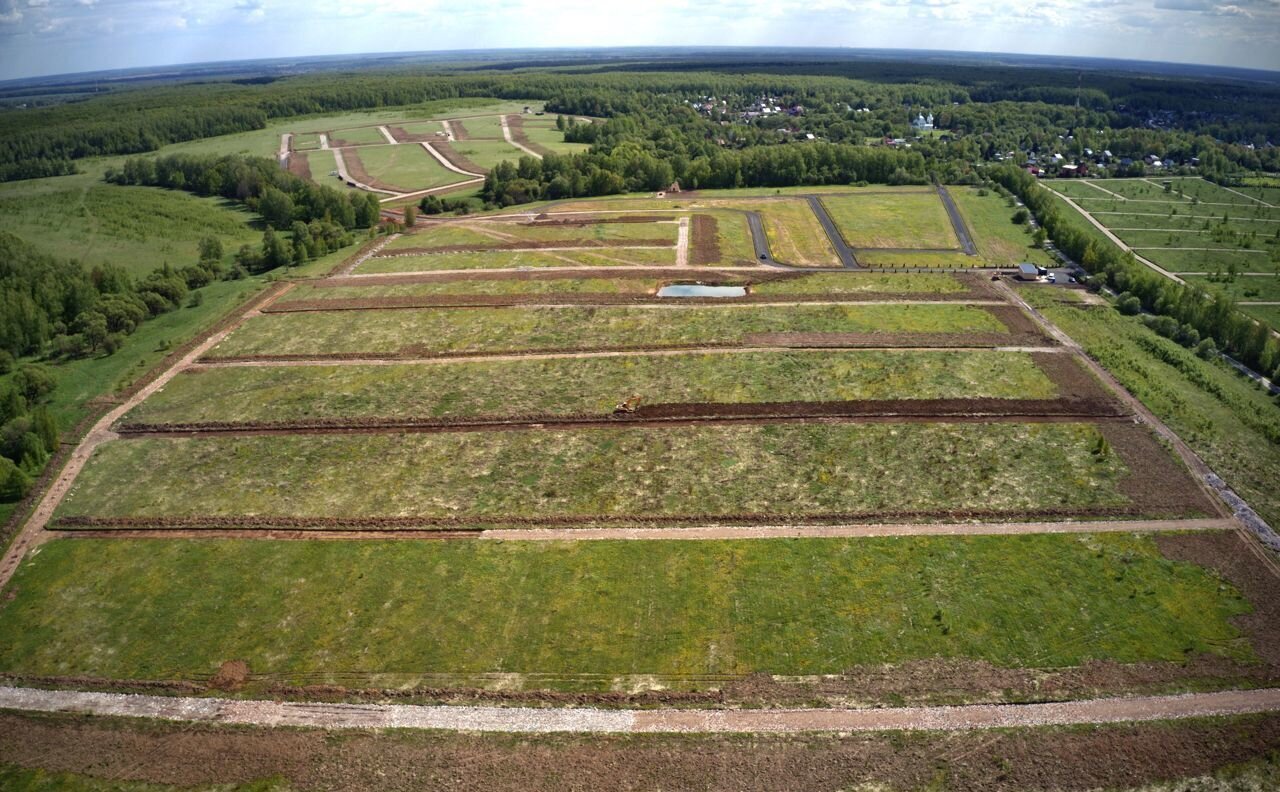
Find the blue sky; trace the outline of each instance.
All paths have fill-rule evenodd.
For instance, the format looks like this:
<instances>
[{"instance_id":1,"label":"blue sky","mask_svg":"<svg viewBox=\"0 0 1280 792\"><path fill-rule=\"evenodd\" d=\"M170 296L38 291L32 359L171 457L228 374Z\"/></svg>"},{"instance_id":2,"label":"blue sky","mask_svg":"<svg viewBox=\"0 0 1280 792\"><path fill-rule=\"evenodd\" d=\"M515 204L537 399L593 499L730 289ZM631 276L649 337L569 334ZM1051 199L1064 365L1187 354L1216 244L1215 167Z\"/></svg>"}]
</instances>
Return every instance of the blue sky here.
<instances>
[{"instance_id":1,"label":"blue sky","mask_svg":"<svg viewBox=\"0 0 1280 792\"><path fill-rule=\"evenodd\" d=\"M1226 65L1280 70L1280 0L820 0L649 0L623 3L597 0L261 0L0 0L0 79L66 72L234 59L353 53L517 47L660 45L752 45L882 47L1078 55Z\"/></svg>"}]
</instances>

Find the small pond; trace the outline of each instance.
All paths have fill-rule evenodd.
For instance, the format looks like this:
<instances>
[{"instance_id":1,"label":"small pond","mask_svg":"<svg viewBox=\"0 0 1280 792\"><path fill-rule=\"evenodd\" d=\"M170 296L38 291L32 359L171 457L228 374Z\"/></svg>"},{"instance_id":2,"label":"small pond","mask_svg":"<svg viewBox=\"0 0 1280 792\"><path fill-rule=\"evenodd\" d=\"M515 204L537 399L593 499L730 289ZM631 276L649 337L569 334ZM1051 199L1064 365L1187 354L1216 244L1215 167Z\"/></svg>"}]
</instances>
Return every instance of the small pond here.
<instances>
[{"instance_id":1,"label":"small pond","mask_svg":"<svg viewBox=\"0 0 1280 792\"><path fill-rule=\"evenodd\" d=\"M717 286L698 284L670 284L660 288L656 295L660 297L741 297L746 295L746 288L742 286Z\"/></svg>"}]
</instances>

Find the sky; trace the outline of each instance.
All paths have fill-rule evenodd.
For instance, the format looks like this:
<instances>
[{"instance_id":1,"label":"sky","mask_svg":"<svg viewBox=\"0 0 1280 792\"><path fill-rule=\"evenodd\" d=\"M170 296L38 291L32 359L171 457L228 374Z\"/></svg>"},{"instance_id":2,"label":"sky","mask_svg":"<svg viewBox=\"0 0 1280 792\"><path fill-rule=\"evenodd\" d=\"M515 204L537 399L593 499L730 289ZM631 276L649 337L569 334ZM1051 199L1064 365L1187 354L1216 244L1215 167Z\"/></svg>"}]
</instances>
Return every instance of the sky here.
<instances>
[{"instance_id":1,"label":"sky","mask_svg":"<svg viewBox=\"0 0 1280 792\"><path fill-rule=\"evenodd\" d=\"M228 0L0 0L0 79L97 70L239 59L358 53L502 48L682 45L809 46L927 49L1109 57L1280 70L1280 0L650 0L626 2L587 0Z\"/></svg>"}]
</instances>

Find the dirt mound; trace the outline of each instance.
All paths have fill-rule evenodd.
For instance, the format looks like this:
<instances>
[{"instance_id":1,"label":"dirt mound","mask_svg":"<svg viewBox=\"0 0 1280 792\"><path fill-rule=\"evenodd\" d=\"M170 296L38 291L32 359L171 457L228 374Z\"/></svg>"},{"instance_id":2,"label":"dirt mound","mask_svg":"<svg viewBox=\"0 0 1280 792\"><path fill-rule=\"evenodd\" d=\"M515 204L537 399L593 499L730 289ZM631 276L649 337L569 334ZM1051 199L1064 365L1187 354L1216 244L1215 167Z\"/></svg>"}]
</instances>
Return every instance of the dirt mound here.
<instances>
[{"instance_id":1,"label":"dirt mound","mask_svg":"<svg viewBox=\"0 0 1280 792\"><path fill-rule=\"evenodd\" d=\"M240 689L249 678L250 672L248 662L241 660L230 660L221 664L218 670L209 680L209 686L214 689L226 691L234 691Z\"/></svg>"}]
</instances>

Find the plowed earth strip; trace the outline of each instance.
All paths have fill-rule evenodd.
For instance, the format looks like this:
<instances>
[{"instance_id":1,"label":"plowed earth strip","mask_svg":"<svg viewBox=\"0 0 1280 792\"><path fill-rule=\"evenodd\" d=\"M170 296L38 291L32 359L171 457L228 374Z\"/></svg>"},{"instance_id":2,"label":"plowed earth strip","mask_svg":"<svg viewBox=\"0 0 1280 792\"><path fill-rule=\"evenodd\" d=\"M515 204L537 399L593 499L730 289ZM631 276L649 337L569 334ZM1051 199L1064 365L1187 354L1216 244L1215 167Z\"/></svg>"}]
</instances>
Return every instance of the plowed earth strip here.
<instances>
[{"instance_id":1,"label":"plowed earth strip","mask_svg":"<svg viewBox=\"0 0 1280 792\"><path fill-rule=\"evenodd\" d=\"M207 434L226 435L327 434L474 431L529 429L652 427L709 423L785 423L904 422L989 423L1004 422L1037 423L1130 418L1117 402L1104 399L1054 400L946 399L764 403L676 403L643 405L632 413L610 414L595 413L423 418L345 418L266 422L200 422L161 424L129 423L114 428L121 436L140 437Z\"/></svg>"},{"instance_id":2,"label":"plowed earth strip","mask_svg":"<svg viewBox=\"0 0 1280 792\"><path fill-rule=\"evenodd\" d=\"M712 525L689 527L617 527L486 529L468 530L408 529L397 530L322 528L293 529L173 528L79 528L57 532L60 538L97 539L247 539L293 541L330 540L453 540L466 539L512 541L710 541L795 538L869 538L903 536L965 536L1094 533L1151 533L1237 530L1235 523L1227 519L1119 520L1026 522L855 524L827 525L756 525L752 526Z\"/></svg>"},{"instance_id":3,"label":"plowed earth strip","mask_svg":"<svg viewBox=\"0 0 1280 792\"><path fill-rule=\"evenodd\" d=\"M648 305L668 307L679 307L712 305L726 307L741 305L784 307L804 304L831 305L851 303L870 305L1002 305L998 302L948 299L940 297L929 299L917 299L913 296L865 293L848 295L811 294L807 295L750 295L728 298L692 297L670 298L647 294L582 294L449 295L417 296L395 296L372 298L293 300L275 303L262 312L270 313L311 312L393 309L529 306L544 307L581 306Z\"/></svg>"},{"instance_id":4,"label":"plowed earth strip","mask_svg":"<svg viewBox=\"0 0 1280 792\"><path fill-rule=\"evenodd\" d=\"M124 694L0 687L0 708L32 712L75 712L93 715L226 724L341 729L397 728L526 733L781 733L815 731L960 730L1159 720L1268 712L1280 709L1280 688L1162 696L1122 697L1051 703L867 709L789 710L611 710L595 708L553 708L393 705L284 702Z\"/></svg>"}]
</instances>

